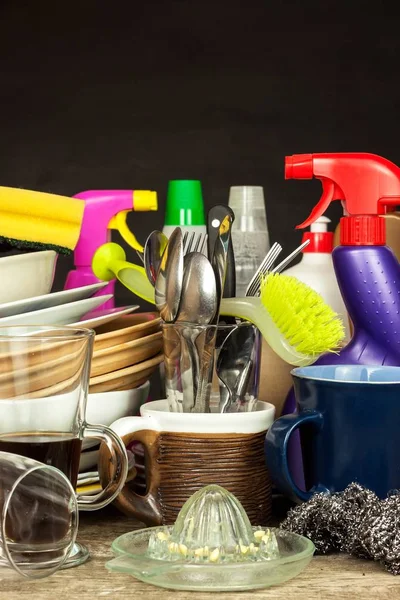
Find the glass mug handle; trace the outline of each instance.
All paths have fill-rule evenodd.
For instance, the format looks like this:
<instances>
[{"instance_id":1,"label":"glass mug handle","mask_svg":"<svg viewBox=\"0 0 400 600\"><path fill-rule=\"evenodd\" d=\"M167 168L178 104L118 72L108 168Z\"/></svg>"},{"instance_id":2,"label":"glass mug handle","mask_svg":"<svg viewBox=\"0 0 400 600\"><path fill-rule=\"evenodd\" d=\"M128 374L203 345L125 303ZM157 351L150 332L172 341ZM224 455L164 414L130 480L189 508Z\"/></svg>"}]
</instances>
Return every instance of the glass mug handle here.
<instances>
[{"instance_id":1,"label":"glass mug handle","mask_svg":"<svg viewBox=\"0 0 400 600\"><path fill-rule=\"evenodd\" d=\"M85 423L83 430L83 439L97 439L104 443L107 447L109 452L109 470L110 477L105 487L102 491L95 495L87 496L81 494L78 498L78 506L81 511L89 511L101 509L112 502L118 495L125 483L128 473L128 459L126 449L120 437L112 430L105 426L97 425L93 425Z\"/></svg>"}]
</instances>

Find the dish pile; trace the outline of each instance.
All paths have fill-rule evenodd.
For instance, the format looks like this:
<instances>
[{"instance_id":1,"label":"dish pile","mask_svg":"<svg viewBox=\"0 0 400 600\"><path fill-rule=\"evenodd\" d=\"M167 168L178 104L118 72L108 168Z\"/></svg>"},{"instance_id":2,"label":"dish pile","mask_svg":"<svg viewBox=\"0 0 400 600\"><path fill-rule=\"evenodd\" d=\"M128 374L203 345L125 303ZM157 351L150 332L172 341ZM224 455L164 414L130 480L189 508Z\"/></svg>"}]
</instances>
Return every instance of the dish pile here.
<instances>
[{"instance_id":1,"label":"dish pile","mask_svg":"<svg viewBox=\"0 0 400 600\"><path fill-rule=\"evenodd\" d=\"M139 313L134 315L125 315L95 329L95 337L86 417L88 422L109 426L119 418L137 415L141 406L148 398L150 385L149 378L163 360L161 323L157 313ZM99 489L97 468L98 444L88 441L83 444L81 456L78 493L96 493Z\"/></svg>"},{"instance_id":2,"label":"dish pile","mask_svg":"<svg viewBox=\"0 0 400 600\"><path fill-rule=\"evenodd\" d=\"M108 282L101 282L77 288L52 292L57 256L54 251L39 251L0 257L0 276L2 283L0 294L0 327L28 326L70 326L94 329L95 334L86 417L88 422L108 426L119 418L138 414L140 407L148 398L150 385L149 377L163 360L160 320L156 313L129 315L138 309L138 305L114 308L104 307L113 294L101 294ZM40 356L46 359L43 363L33 356L29 359L28 370L22 375L21 384L27 397L39 399L44 388L55 394L67 392L65 374L74 367L75 361L80 358L69 351L57 353L50 346L48 354ZM97 458L99 445L94 441L85 441L81 452L79 487L85 486L84 493L97 492L98 488ZM15 393L10 379L12 366L4 363L3 373L0 382L4 392Z\"/></svg>"},{"instance_id":3,"label":"dish pile","mask_svg":"<svg viewBox=\"0 0 400 600\"><path fill-rule=\"evenodd\" d=\"M95 328L96 333L92 360L89 393L98 393L127 390L141 386L149 377L163 360L161 327L159 318L156 313L138 313L140 314L122 316L104 325Z\"/></svg>"},{"instance_id":4,"label":"dish pile","mask_svg":"<svg viewBox=\"0 0 400 600\"><path fill-rule=\"evenodd\" d=\"M49 293L53 283L55 272L57 257L57 253L51 250L29 253L22 253L5 256L0 257L0 279L2 283L0 291L0 304L9 303L20 300Z\"/></svg>"},{"instance_id":5,"label":"dish pile","mask_svg":"<svg viewBox=\"0 0 400 600\"><path fill-rule=\"evenodd\" d=\"M70 325L93 328L110 321L124 314L130 313L138 309L138 305L118 308L102 308L105 302L112 298L112 294L101 294L101 290L106 286L107 282L101 282L82 287L55 292L51 292L56 264L56 254L52 251L37 252L0 257L0 280L2 284L0 291L0 327L11 326L32 325L49 326L54 325L61 326Z\"/></svg>"}]
</instances>

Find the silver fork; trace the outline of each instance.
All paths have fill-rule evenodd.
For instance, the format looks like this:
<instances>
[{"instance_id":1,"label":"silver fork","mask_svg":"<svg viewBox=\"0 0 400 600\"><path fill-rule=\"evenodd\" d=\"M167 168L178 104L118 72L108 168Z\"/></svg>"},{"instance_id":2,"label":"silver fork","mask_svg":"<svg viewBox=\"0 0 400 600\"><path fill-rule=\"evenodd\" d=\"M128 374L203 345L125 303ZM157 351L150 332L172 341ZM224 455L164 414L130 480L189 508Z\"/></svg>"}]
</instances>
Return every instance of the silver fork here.
<instances>
[{"instance_id":1,"label":"silver fork","mask_svg":"<svg viewBox=\"0 0 400 600\"><path fill-rule=\"evenodd\" d=\"M282 250L282 246L278 243L275 242L256 271L248 285L245 294L247 296L258 296L260 292L261 281L262 275L265 275L271 268Z\"/></svg>"},{"instance_id":2,"label":"silver fork","mask_svg":"<svg viewBox=\"0 0 400 600\"><path fill-rule=\"evenodd\" d=\"M310 243L309 239L304 242L289 255L275 267L269 272L274 273L280 273L287 265L291 263L296 256Z\"/></svg>"},{"instance_id":3,"label":"silver fork","mask_svg":"<svg viewBox=\"0 0 400 600\"><path fill-rule=\"evenodd\" d=\"M185 255L191 252L198 252L203 253L206 247L207 241L207 234L203 233L191 232L185 232L183 238L183 251L184 255Z\"/></svg>"},{"instance_id":4,"label":"silver fork","mask_svg":"<svg viewBox=\"0 0 400 600\"><path fill-rule=\"evenodd\" d=\"M183 250L184 256L190 252L196 252L205 253L206 246L207 242L207 234L203 233L190 232L185 232L183 236ZM144 257L143 252L136 250L136 252L142 263L144 264Z\"/></svg>"},{"instance_id":5,"label":"silver fork","mask_svg":"<svg viewBox=\"0 0 400 600\"><path fill-rule=\"evenodd\" d=\"M280 263L273 268L271 268L277 257L282 249L278 243L280 249L272 261L267 259L272 253L273 246L269 252L253 277L246 291L246 296L259 296L261 288L261 275L267 274L268 272L272 274L277 273L281 273L310 242L310 240L306 240Z\"/></svg>"}]
</instances>

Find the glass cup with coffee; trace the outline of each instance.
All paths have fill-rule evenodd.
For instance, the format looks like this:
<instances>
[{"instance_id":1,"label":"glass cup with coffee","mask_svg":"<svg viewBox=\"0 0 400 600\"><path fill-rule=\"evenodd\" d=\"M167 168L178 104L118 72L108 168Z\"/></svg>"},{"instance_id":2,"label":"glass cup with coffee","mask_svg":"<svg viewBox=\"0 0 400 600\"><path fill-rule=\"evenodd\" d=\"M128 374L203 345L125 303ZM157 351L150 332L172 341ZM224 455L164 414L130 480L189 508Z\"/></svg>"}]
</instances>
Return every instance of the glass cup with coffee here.
<instances>
[{"instance_id":1,"label":"glass cup with coffee","mask_svg":"<svg viewBox=\"0 0 400 600\"><path fill-rule=\"evenodd\" d=\"M114 500L124 485L128 468L126 450L119 437L110 429L101 425L90 425L86 423L85 416L94 334L92 330L82 328L43 326L18 326L14 327L0 327L0 452L8 452L24 456L57 468L65 474L76 490L82 440L88 438L95 438L106 444L109 449L112 475L101 492L94 496L79 496L78 503L80 510L95 510L103 507ZM85 562L89 555L85 547L76 543L66 566L73 566Z\"/></svg>"}]
</instances>

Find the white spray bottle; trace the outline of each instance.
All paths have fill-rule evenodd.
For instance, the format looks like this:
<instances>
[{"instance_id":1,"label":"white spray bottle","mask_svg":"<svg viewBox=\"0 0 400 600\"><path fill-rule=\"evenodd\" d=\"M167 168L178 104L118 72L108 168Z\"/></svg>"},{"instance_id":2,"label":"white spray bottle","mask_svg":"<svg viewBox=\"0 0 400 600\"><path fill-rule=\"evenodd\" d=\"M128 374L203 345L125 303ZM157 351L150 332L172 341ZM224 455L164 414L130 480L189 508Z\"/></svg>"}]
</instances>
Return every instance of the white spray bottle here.
<instances>
[{"instance_id":1,"label":"white spray bottle","mask_svg":"<svg viewBox=\"0 0 400 600\"><path fill-rule=\"evenodd\" d=\"M303 250L301 262L283 272L287 275L293 276L307 284L323 297L326 303L336 312L342 317L346 335L346 342L350 340L350 326L348 316L337 281L332 260L333 243L334 233L328 231L328 223L331 222L329 218L321 215L310 227L310 231L303 234L302 242L310 239L310 243Z\"/></svg>"}]
</instances>

